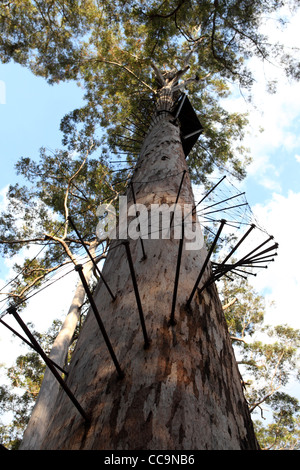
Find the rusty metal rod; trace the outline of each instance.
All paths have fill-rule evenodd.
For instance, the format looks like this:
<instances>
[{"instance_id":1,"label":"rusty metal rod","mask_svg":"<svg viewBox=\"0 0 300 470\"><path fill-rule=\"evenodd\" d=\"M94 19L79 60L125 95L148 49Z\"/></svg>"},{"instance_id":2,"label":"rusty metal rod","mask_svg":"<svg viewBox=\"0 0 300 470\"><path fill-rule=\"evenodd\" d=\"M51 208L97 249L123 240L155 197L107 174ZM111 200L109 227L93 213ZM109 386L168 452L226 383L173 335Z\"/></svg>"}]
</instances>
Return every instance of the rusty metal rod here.
<instances>
[{"instance_id":1,"label":"rusty metal rod","mask_svg":"<svg viewBox=\"0 0 300 470\"><path fill-rule=\"evenodd\" d=\"M226 177L226 175L222 177L219 181L219 182L214 185L203 197L193 208L192 211L193 214L197 206L199 206L203 201L203 200L207 198L212 191L214 191L214 190Z\"/></svg>"},{"instance_id":2,"label":"rusty metal rod","mask_svg":"<svg viewBox=\"0 0 300 470\"><path fill-rule=\"evenodd\" d=\"M150 340L149 340L146 328L143 311L139 293L136 277L130 249L129 243L128 239L122 243L125 247L131 275L133 285L139 314L144 338L144 346L146 350L150 345Z\"/></svg>"},{"instance_id":3,"label":"rusty metal rod","mask_svg":"<svg viewBox=\"0 0 300 470\"><path fill-rule=\"evenodd\" d=\"M257 251L263 246L269 242L271 240L275 238L272 236L271 235L268 239L263 242L257 247L254 249L240 260L243 261L245 259L249 259L250 256ZM257 256L259 255L255 255L255 257Z\"/></svg>"},{"instance_id":4,"label":"rusty metal rod","mask_svg":"<svg viewBox=\"0 0 300 470\"><path fill-rule=\"evenodd\" d=\"M261 261L269 258L272 256L278 256L278 254L276 251L275 253L271 253L267 255L257 258L255 257L251 257L251 263L254 262L263 262Z\"/></svg>"},{"instance_id":5,"label":"rusty metal rod","mask_svg":"<svg viewBox=\"0 0 300 470\"><path fill-rule=\"evenodd\" d=\"M242 269L234 268L234 272L233 270L234 273L240 272L246 274L255 276L258 274L254 273L251 272L247 271L246 271ZM263 267L266 268L268 267Z\"/></svg>"},{"instance_id":6,"label":"rusty metal rod","mask_svg":"<svg viewBox=\"0 0 300 470\"><path fill-rule=\"evenodd\" d=\"M103 323L100 316L98 309L96 305L92 294L85 278L82 265L75 265L75 269L79 274L80 278L91 306L97 322L103 336L105 342L120 378L124 378L124 374L120 366L115 354L109 338L106 331Z\"/></svg>"},{"instance_id":7,"label":"rusty metal rod","mask_svg":"<svg viewBox=\"0 0 300 470\"><path fill-rule=\"evenodd\" d=\"M142 260L144 260L148 257L147 256L145 252L143 240L141 236L140 237L141 246L142 248L143 256ZM133 199L135 207L136 207L136 199L134 190L132 180L130 183ZM138 229L140 232L140 224L138 224ZM137 210L136 212L136 217L137 215Z\"/></svg>"},{"instance_id":8,"label":"rusty metal rod","mask_svg":"<svg viewBox=\"0 0 300 470\"><path fill-rule=\"evenodd\" d=\"M100 277L101 278L109 293L113 301L115 301L116 297L115 297L106 281L103 276L98 266L85 244L84 241L81 236L74 223L74 222L70 216L68 216L68 219L73 228L77 235L82 245L87 253Z\"/></svg>"},{"instance_id":9,"label":"rusty metal rod","mask_svg":"<svg viewBox=\"0 0 300 470\"><path fill-rule=\"evenodd\" d=\"M117 134L115 134L116 137L120 137L126 140L128 140L142 144L141 143L143 142L142 138L141 140L134 139L123 135ZM124 127L123 125L122 127Z\"/></svg>"},{"instance_id":10,"label":"rusty metal rod","mask_svg":"<svg viewBox=\"0 0 300 470\"><path fill-rule=\"evenodd\" d=\"M178 254L177 259L177 263L175 277L173 293L171 312L170 316L169 325L174 325L176 324L175 315L175 311L176 301L177 297L178 285L180 270L182 254L184 238L184 220L182 223L182 234L181 238L179 242Z\"/></svg>"},{"instance_id":11,"label":"rusty metal rod","mask_svg":"<svg viewBox=\"0 0 300 470\"><path fill-rule=\"evenodd\" d=\"M254 266L251 264L241 264L243 265L239 265L244 268L244 267L248 267L252 268L257 269L261 268L266 269L268 268L268 266L254 265ZM274 259L272 260L266 260L266 262L269 261L274 261Z\"/></svg>"},{"instance_id":12,"label":"rusty metal rod","mask_svg":"<svg viewBox=\"0 0 300 470\"><path fill-rule=\"evenodd\" d=\"M249 254L238 261L234 264L221 271L219 274L215 275L212 276L202 287L199 292L199 294L206 288L214 282L218 280L224 275L226 275L227 272L232 271L237 267L241 267L245 265L247 263L249 263L249 259L247 257ZM266 252L270 251L275 248L274 247L278 248L278 242L271 247L256 255L257 256ZM258 250L260 247L264 245L273 238L272 235L269 239L264 242L250 253L251 254Z\"/></svg>"},{"instance_id":13,"label":"rusty metal rod","mask_svg":"<svg viewBox=\"0 0 300 470\"><path fill-rule=\"evenodd\" d=\"M221 263L221 265L224 265L226 262L232 255L243 242L254 228L255 228L255 225L253 223L247 232L246 232L240 240L235 246Z\"/></svg>"},{"instance_id":14,"label":"rusty metal rod","mask_svg":"<svg viewBox=\"0 0 300 470\"><path fill-rule=\"evenodd\" d=\"M202 209L203 211L220 204L224 202L226 202L233 199L245 194L245 192L241 192L243 193L240 193L236 195L230 197L220 201L208 206Z\"/></svg>"},{"instance_id":15,"label":"rusty metal rod","mask_svg":"<svg viewBox=\"0 0 300 470\"><path fill-rule=\"evenodd\" d=\"M142 128L128 118L126 118L126 122L127 121L134 126L137 130L137 132L135 132L143 138L144 138L145 134L145 133ZM124 127L129 130L132 130L127 127L123 125L122 127ZM141 132L138 132L139 131Z\"/></svg>"},{"instance_id":16,"label":"rusty metal rod","mask_svg":"<svg viewBox=\"0 0 300 470\"><path fill-rule=\"evenodd\" d=\"M30 342L20 334L13 328L0 318L0 322L14 334L17 336L24 342L29 346L35 351L39 354L39 352L31 342ZM52 359L48 358L56 368L66 375L68 375L68 371L67 373L62 367L55 363Z\"/></svg>"},{"instance_id":17,"label":"rusty metal rod","mask_svg":"<svg viewBox=\"0 0 300 470\"><path fill-rule=\"evenodd\" d=\"M226 220L222 219L221 222L220 226L213 242L207 255L195 284L193 289L187 302L186 306L189 307L197 288L208 263L214 249L224 226L226 224Z\"/></svg>"},{"instance_id":18,"label":"rusty metal rod","mask_svg":"<svg viewBox=\"0 0 300 470\"><path fill-rule=\"evenodd\" d=\"M17 312L16 307L9 307L8 313L12 314L31 342L35 347L40 355L59 383L63 389L69 397L74 405L77 409L86 422L89 422L90 420L85 412L69 388L45 353L36 340L30 331Z\"/></svg>"},{"instance_id":19,"label":"rusty metal rod","mask_svg":"<svg viewBox=\"0 0 300 470\"><path fill-rule=\"evenodd\" d=\"M249 264L245 264L245 265L243 264L242 266L251 266L256 267L252 265L259 264L269 262L273 262L275 261L274 258L270 258L268 257L267 259L259 260L253 260L249 261ZM258 265L257 267L259 267Z\"/></svg>"},{"instance_id":20,"label":"rusty metal rod","mask_svg":"<svg viewBox=\"0 0 300 470\"><path fill-rule=\"evenodd\" d=\"M230 271L233 273L231 274L234 274L246 280L247 278L248 277L244 276L238 272L237 272L234 270Z\"/></svg>"},{"instance_id":21,"label":"rusty metal rod","mask_svg":"<svg viewBox=\"0 0 300 470\"><path fill-rule=\"evenodd\" d=\"M275 244L268 248L258 253L250 258L248 256L250 255L244 257L239 261L241 262L248 263L258 258L256 258L256 257L269 252L278 248L278 243L275 243ZM273 256L273 254L272 254L268 256Z\"/></svg>"},{"instance_id":22,"label":"rusty metal rod","mask_svg":"<svg viewBox=\"0 0 300 470\"><path fill-rule=\"evenodd\" d=\"M240 204L228 207L224 207L213 211L211 211L201 214L202 216L206 216L206 215L218 212L220 212L231 209L243 206L248 205L248 203L242 203Z\"/></svg>"},{"instance_id":23,"label":"rusty metal rod","mask_svg":"<svg viewBox=\"0 0 300 470\"><path fill-rule=\"evenodd\" d=\"M183 173L179 187L177 194L176 199L174 206L174 211L172 211L171 216L170 225L170 229L171 229L173 221L176 208L176 206L178 202L182 186L186 172L186 170L184 170Z\"/></svg>"}]
</instances>

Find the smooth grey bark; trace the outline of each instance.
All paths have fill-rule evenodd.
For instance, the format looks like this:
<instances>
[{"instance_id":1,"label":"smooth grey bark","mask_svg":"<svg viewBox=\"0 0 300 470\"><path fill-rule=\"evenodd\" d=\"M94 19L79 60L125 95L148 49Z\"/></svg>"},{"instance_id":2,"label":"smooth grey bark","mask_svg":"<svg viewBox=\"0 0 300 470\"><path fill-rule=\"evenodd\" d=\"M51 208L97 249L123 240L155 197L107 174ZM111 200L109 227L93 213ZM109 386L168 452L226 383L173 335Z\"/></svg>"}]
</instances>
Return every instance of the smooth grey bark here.
<instances>
[{"instance_id":1,"label":"smooth grey bark","mask_svg":"<svg viewBox=\"0 0 300 470\"><path fill-rule=\"evenodd\" d=\"M58 395L42 449L101 449L122 450L147 449L156 450L239 449L258 449L248 408L243 393L239 373L218 294L214 284L200 295L196 294L188 311L185 306L206 256L206 249L189 250L186 241L183 249L175 313L176 325L169 325L179 239L143 239L147 258L143 259L141 240L130 240L130 247L148 334L151 340L150 348L145 349L134 290L124 246L117 239L112 244L102 271L117 299L113 302L102 282L97 285L94 298L117 357L125 374L124 379L119 379L92 311L88 313L71 360L67 383L92 421L87 425L61 389ZM180 130L169 113L160 113L154 121L144 142L133 178L137 203L142 203L150 209L151 204L175 203L183 171L187 168L180 137ZM194 202L190 179L187 172L179 197L178 205ZM202 283L207 279L211 269L208 265ZM128 205L132 204L131 192L128 188Z\"/></svg>"},{"instance_id":2,"label":"smooth grey bark","mask_svg":"<svg viewBox=\"0 0 300 470\"><path fill-rule=\"evenodd\" d=\"M34 407L27 427L24 434L20 448L22 450L39 450L47 434L48 426L55 409L55 401L60 389L60 385L48 367L46 367L42 383L37 400ZM63 323L62 327L53 344L49 357L53 361L64 369L69 347L79 320L81 307L85 299L85 291L80 280L76 288L68 313ZM83 271L88 283L90 281L93 271L93 266L91 262L87 262L84 266ZM90 252L94 255L96 247L92 246Z\"/></svg>"}]
</instances>

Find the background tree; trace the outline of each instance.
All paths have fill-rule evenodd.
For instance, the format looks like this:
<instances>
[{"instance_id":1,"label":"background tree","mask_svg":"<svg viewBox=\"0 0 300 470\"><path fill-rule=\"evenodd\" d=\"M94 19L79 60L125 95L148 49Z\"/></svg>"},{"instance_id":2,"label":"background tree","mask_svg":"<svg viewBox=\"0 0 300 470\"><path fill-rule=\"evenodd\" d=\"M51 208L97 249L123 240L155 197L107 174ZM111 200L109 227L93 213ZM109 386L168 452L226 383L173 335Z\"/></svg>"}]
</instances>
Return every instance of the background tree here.
<instances>
[{"instance_id":1,"label":"background tree","mask_svg":"<svg viewBox=\"0 0 300 470\"><path fill-rule=\"evenodd\" d=\"M299 436L300 429L299 424L299 404L298 400L294 399L290 396L283 393L276 393L269 401L271 404L273 411L273 419L270 423L265 425L262 420L257 420L255 424L256 431L262 450L299 450L300 439Z\"/></svg>"},{"instance_id":2,"label":"background tree","mask_svg":"<svg viewBox=\"0 0 300 470\"><path fill-rule=\"evenodd\" d=\"M287 53L280 44L270 44L268 39L259 29L264 17L277 14L283 4L275 1L268 2L232 1L228 2L212 1L193 1L155 2L117 1L112 8L111 2L86 0L74 2L49 0L44 2L7 2L1 5L1 29L0 56L3 62L11 60L28 67L37 75L45 77L49 83L70 80L79 80L85 91L86 104L83 108L75 110L63 119L61 127L64 133L64 144L74 148L74 141L82 147L89 146L90 136L94 136L95 149L103 140L112 151L121 143L118 135L128 133L122 126L130 127L133 139L138 138L138 129L151 113L151 105L157 91L157 70L181 70L187 73L187 82L195 107L200 111L204 132L189 159L190 171L196 182L202 180L212 171L214 164L221 168L226 167L237 176L244 176L247 156L243 147L237 143L243 135L246 117L238 113L229 113L220 106L220 99L228 95L231 83L236 83L249 92L254 79L247 67L247 59L256 55L264 61L273 61L284 69L288 75L298 78L298 63L293 51ZM96 134L100 126L106 129L106 136ZM290 8L297 7L297 1L288 1ZM285 24L284 18L278 17L278 27Z\"/></svg>"},{"instance_id":3,"label":"background tree","mask_svg":"<svg viewBox=\"0 0 300 470\"><path fill-rule=\"evenodd\" d=\"M234 282L223 279L219 291L223 301L223 307L231 336L236 352L238 362L241 373L249 408L255 418L259 412L260 419L254 420L256 432L261 448L268 450L299 449L299 400L285 392L287 385L299 380L299 361L300 331L285 325L270 326L265 324L265 302L263 297L255 292L248 280L235 277ZM272 411L272 419L267 417ZM263 423L267 418L267 424Z\"/></svg>"},{"instance_id":4,"label":"background tree","mask_svg":"<svg viewBox=\"0 0 300 470\"><path fill-rule=\"evenodd\" d=\"M222 283L221 295L225 304L224 309L232 340L237 351L238 363L241 367L244 381L248 384L246 394L251 413L266 402L275 403L275 396L281 396L276 393L286 386L288 382L299 379L299 359L300 331L285 325L270 326L264 323L264 298L256 293L247 280L236 278L234 283L225 279Z\"/></svg>"}]
</instances>

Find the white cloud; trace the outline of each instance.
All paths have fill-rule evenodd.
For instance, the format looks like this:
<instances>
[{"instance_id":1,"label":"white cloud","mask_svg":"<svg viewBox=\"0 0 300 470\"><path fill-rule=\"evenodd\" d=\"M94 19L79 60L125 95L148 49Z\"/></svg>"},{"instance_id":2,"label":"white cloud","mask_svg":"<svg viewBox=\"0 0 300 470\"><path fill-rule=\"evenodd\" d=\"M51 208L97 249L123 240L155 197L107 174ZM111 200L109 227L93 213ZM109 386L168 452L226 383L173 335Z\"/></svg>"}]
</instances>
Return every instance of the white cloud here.
<instances>
[{"instance_id":1,"label":"white cloud","mask_svg":"<svg viewBox=\"0 0 300 470\"><path fill-rule=\"evenodd\" d=\"M270 178L266 176L260 178L260 184L265 188L272 191L281 191L281 184L277 181Z\"/></svg>"},{"instance_id":2,"label":"white cloud","mask_svg":"<svg viewBox=\"0 0 300 470\"><path fill-rule=\"evenodd\" d=\"M248 175L254 177L258 183L267 189L281 191L280 178L280 169L276 167L272 160L277 152L299 152L300 142L299 124L300 106L300 82L290 81L279 66L273 63L263 62L257 58L252 58L248 64L254 75L255 81L252 91L252 103L247 103L239 94L237 89L232 98L223 102L224 106L231 111L247 112L249 120L249 132L245 139L244 143L250 150L253 161L248 168ZM276 21L270 19L263 27L263 33L270 36L271 41L284 43L290 52L289 47L300 47L299 25L300 21L300 9L295 15L291 16L286 8L283 8L283 12L290 16L290 23L282 32L276 28ZM266 93L267 84L268 80L277 80L277 94Z\"/></svg>"},{"instance_id":3,"label":"white cloud","mask_svg":"<svg viewBox=\"0 0 300 470\"><path fill-rule=\"evenodd\" d=\"M255 215L274 236L274 240L279 243L278 255L274 262L270 264L268 269L261 273L252 281L252 285L258 290L262 292L267 292L266 297L267 305L273 300L277 306L274 308L268 307L266 321L273 324L282 324L286 323L296 328L300 328L300 306L299 302L300 280L299 268L300 264L299 236L300 232L300 216L299 212L300 202L300 194L290 191L287 197L274 193L271 201L266 205L257 205L252 208Z\"/></svg>"},{"instance_id":4,"label":"white cloud","mask_svg":"<svg viewBox=\"0 0 300 470\"><path fill-rule=\"evenodd\" d=\"M249 175L273 193L267 203L261 203L251 208L258 219L279 244L278 255L268 269L264 270L251 280L254 287L265 295L267 310L266 323L279 324L287 323L296 328L300 328L300 312L299 302L300 280L299 270L300 262L300 251L298 247L300 228L300 193L287 190L289 182L285 182L285 195L280 194L283 182L281 176L281 168L275 166L273 158L278 151L295 152L295 158L300 164L300 135L296 130L298 125L300 110L300 83L290 82L285 78L281 70L268 63L261 65L256 59L252 62L257 78L253 91L254 103L258 109L251 108L249 116L252 129L246 143L250 147L254 160L249 169ZM268 23L268 31L274 40L282 41L289 47L300 47L299 27L300 11L292 17L289 25L280 36L275 27L275 23ZM278 79L277 93L274 95L266 94L263 84L267 79ZM275 307L270 307L271 301L275 301ZM259 127L264 128L264 132L259 133Z\"/></svg>"},{"instance_id":5,"label":"white cloud","mask_svg":"<svg viewBox=\"0 0 300 470\"><path fill-rule=\"evenodd\" d=\"M266 205L261 204L253 207L253 212L264 224L274 236L274 241L279 242L278 255L273 263L270 263L269 268L258 274L256 278L251 278L251 283L257 291L264 295L266 306L265 324L274 325L281 325L286 324L296 329L300 329L300 306L299 302L300 282L299 268L300 264L299 236L300 232L300 215L299 211L300 203L300 192L296 193L291 190L286 197L279 194L273 194L272 200ZM286 392L300 399L300 394L299 383L292 380L285 388ZM274 301L275 305L271 305Z\"/></svg>"},{"instance_id":6,"label":"white cloud","mask_svg":"<svg viewBox=\"0 0 300 470\"><path fill-rule=\"evenodd\" d=\"M271 162L271 157L263 153L256 153L250 165L248 166L247 171L248 176L254 177L258 183L267 189L272 191L276 191L281 192L280 176L280 172L278 168Z\"/></svg>"},{"instance_id":7,"label":"white cloud","mask_svg":"<svg viewBox=\"0 0 300 470\"><path fill-rule=\"evenodd\" d=\"M1 212L6 209L7 203L7 199L6 197L9 186L10 185L7 185L1 189L0 192L0 212Z\"/></svg>"}]
</instances>

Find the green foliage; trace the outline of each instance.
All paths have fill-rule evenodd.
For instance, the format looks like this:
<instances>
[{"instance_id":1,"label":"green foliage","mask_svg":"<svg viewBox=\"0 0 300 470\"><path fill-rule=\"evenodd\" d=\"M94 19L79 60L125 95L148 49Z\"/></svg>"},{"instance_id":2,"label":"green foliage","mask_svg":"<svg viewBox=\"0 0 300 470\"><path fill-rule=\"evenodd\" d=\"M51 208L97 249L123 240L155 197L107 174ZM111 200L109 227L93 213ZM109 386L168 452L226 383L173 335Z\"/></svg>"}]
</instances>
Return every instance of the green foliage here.
<instances>
[{"instance_id":1,"label":"green foliage","mask_svg":"<svg viewBox=\"0 0 300 470\"><path fill-rule=\"evenodd\" d=\"M258 440L262 449L300 449L300 405L298 400L284 391L285 387L289 384L298 381L300 376L299 364L300 330L294 329L287 325L268 326L264 321L265 307L263 297L257 294L247 281L240 278L231 282L224 280L220 289L225 314L229 330L236 352L237 359L242 376L245 389L245 394L251 413L259 411L263 420L255 420L255 427ZM265 412L272 414L272 419L266 422Z\"/></svg>"},{"instance_id":2,"label":"green foliage","mask_svg":"<svg viewBox=\"0 0 300 470\"><path fill-rule=\"evenodd\" d=\"M260 420L255 420L255 429L257 437L263 450L300 450L300 408L299 401L287 394L278 392L269 400L274 411L273 413L272 422L266 425Z\"/></svg>"},{"instance_id":3,"label":"green foliage","mask_svg":"<svg viewBox=\"0 0 300 470\"><path fill-rule=\"evenodd\" d=\"M256 331L263 321L264 317L265 305L264 298L252 289L248 281L242 278L236 278L234 282L229 281L225 278L222 282L222 289L221 293L224 305L228 305L232 301L233 303L224 311L230 335L235 337L238 346L241 346L246 337L251 337Z\"/></svg>"},{"instance_id":4,"label":"green foliage","mask_svg":"<svg viewBox=\"0 0 300 470\"><path fill-rule=\"evenodd\" d=\"M261 331L262 334L266 334L268 338L251 342L245 348L243 352L243 357L240 361L253 379L255 383L254 389L249 388L248 392L250 401L252 404L251 409L253 410L270 397L278 390L287 385L287 383L293 379L297 379L299 372L299 363L300 331L292 328L286 325L280 325L274 327L264 326Z\"/></svg>"},{"instance_id":5,"label":"green foliage","mask_svg":"<svg viewBox=\"0 0 300 470\"><path fill-rule=\"evenodd\" d=\"M130 128L132 137L137 138L137 126L141 126L141 117L146 118L150 115L155 97L160 87L152 64L162 71L186 70L186 79L197 78L188 84L189 92L204 127L204 131L195 150L189 157L191 173L196 182L203 181L214 165L229 169L239 178L243 178L248 160L247 150L240 144L247 120L245 115L226 112L218 102L229 94L230 84L235 83L250 91L254 79L247 67L247 59L257 55L262 61L274 59L284 69L288 75L297 79L299 75L297 57L283 50L281 44L271 44L259 28L264 17L278 13L287 2L238 0L224 2L213 0L189 1L177 0L166 2L135 0L118 0L112 3L105 0L64 0L51 0L41 1L19 0L15 2L3 2L0 7L0 58L4 63L13 60L29 68L37 75L44 77L51 83L70 80L77 80L85 91L86 105L73 111L62 120L63 141L71 150L86 149L92 136L96 147L105 141L109 149L116 149L120 127L128 124L128 117L135 123ZM105 137L97 135L99 127L107 129ZM292 9L298 2L290 0L288 4ZM278 18L278 27L285 23L283 18Z\"/></svg>"}]
</instances>

